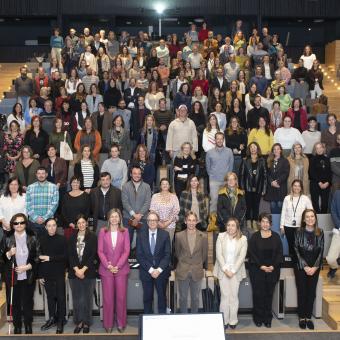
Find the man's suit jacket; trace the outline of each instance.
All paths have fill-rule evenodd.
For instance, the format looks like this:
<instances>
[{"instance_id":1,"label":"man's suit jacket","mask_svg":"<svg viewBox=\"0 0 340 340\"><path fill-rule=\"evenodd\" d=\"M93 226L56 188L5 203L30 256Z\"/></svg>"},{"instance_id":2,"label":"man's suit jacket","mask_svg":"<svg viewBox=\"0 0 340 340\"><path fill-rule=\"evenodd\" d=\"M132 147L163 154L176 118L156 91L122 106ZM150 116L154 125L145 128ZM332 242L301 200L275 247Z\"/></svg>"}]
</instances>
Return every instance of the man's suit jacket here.
<instances>
[{"instance_id":1,"label":"man's suit jacket","mask_svg":"<svg viewBox=\"0 0 340 340\"><path fill-rule=\"evenodd\" d=\"M201 280L204 276L204 269L207 264L208 241L206 233L196 230L196 236L195 245L192 254L190 251L188 240L188 232L189 231L185 230L180 232L175 235L175 252L177 260L178 260L176 268L176 279L184 280L188 277L188 273L191 272L193 280L196 281Z\"/></svg>"},{"instance_id":2,"label":"man's suit jacket","mask_svg":"<svg viewBox=\"0 0 340 340\"><path fill-rule=\"evenodd\" d=\"M91 205L93 220L93 224L96 228L97 225L99 210L102 207L99 207L99 203L100 201L99 196L101 193L101 188L99 187L94 188L96 189L91 190L90 196L91 200ZM117 188L116 188L111 185L109 190L106 195L106 199L109 199L109 203L110 209L116 208L122 210L121 190Z\"/></svg>"},{"instance_id":3,"label":"man's suit jacket","mask_svg":"<svg viewBox=\"0 0 340 340\"><path fill-rule=\"evenodd\" d=\"M142 95L142 92L140 88L135 87L133 94L130 87L129 87L124 90L124 98L126 105L127 108L131 110L133 109L127 105L132 102L133 103L135 108L138 106L138 97Z\"/></svg>"},{"instance_id":4,"label":"man's suit jacket","mask_svg":"<svg viewBox=\"0 0 340 340\"><path fill-rule=\"evenodd\" d=\"M151 267L155 269L160 268L163 270L158 278L168 279L170 272L171 249L169 233L167 231L160 229L157 230L156 242L154 254L152 255L150 246L149 235L149 228L144 228L139 232L137 236L136 251L136 256L138 261L140 265L140 279L143 281L152 281L153 279L149 272L149 270Z\"/></svg>"},{"instance_id":5,"label":"man's suit jacket","mask_svg":"<svg viewBox=\"0 0 340 340\"><path fill-rule=\"evenodd\" d=\"M130 128L131 134L130 138L138 142L139 138L140 140L141 129L144 127L140 125L139 113L139 109L137 105L137 108L133 109L131 112L131 124ZM151 114L151 111L145 107L144 108L144 118L149 114Z\"/></svg>"},{"instance_id":6,"label":"man's suit jacket","mask_svg":"<svg viewBox=\"0 0 340 340\"><path fill-rule=\"evenodd\" d=\"M111 232L106 229L107 228L102 228L99 233L98 238L98 255L100 259L99 274L106 277L112 277L113 274L107 269L109 262L113 267L117 266L119 271L114 276L128 275L130 268L128 261L128 259L130 252L130 240L128 230L126 229L117 232L117 236L116 245L113 249Z\"/></svg>"},{"instance_id":7,"label":"man's suit jacket","mask_svg":"<svg viewBox=\"0 0 340 340\"><path fill-rule=\"evenodd\" d=\"M96 49L94 41L91 45L91 53L95 55L96 56L97 56L99 48L102 47L103 47L105 52L106 52L106 48L104 43L100 42L99 45L98 49Z\"/></svg>"},{"instance_id":8,"label":"man's suit jacket","mask_svg":"<svg viewBox=\"0 0 340 340\"><path fill-rule=\"evenodd\" d=\"M227 92L228 88L228 84L227 80L223 77L223 81L222 86L220 86L220 82L218 81L217 77L216 77L212 79L210 87L211 92L211 94L214 88L218 88L221 91L225 93Z\"/></svg>"}]
</instances>

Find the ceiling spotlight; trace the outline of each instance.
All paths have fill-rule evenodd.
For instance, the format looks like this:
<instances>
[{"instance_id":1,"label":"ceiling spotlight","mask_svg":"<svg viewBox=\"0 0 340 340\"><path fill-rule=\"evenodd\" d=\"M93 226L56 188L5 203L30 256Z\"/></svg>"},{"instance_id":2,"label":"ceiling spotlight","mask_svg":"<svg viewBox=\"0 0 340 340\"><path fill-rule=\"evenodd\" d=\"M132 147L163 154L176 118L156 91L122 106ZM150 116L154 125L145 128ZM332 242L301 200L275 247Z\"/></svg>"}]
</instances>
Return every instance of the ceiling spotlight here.
<instances>
[{"instance_id":1,"label":"ceiling spotlight","mask_svg":"<svg viewBox=\"0 0 340 340\"><path fill-rule=\"evenodd\" d=\"M165 4L161 3L156 3L154 6L154 8L158 14L163 14L163 13L165 9Z\"/></svg>"}]
</instances>

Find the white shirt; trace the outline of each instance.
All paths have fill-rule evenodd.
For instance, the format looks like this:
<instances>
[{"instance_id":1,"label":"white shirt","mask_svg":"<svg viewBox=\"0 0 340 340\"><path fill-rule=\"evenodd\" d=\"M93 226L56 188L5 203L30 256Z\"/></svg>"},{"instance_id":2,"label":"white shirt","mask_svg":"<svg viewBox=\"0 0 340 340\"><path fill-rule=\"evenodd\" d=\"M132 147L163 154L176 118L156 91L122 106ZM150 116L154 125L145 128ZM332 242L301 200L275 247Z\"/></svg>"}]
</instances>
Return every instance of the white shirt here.
<instances>
[{"instance_id":1,"label":"white shirt","mask_svg":"<svg viewBox=\"0 0 340 340\"><path fill-rule=\"evenodd\" d=\"M283 149L291 149L293 144L297 142L301 144L304 149L305 145L305 142L301 135L300 131L295 128L291 127L292 128L286 128L282 127L277 129L276 128L274 135L274 143L280 143Z\"/></svg>"},{"instance_id":2,"label":"white shirt","mask_svg":"<svg viewBox=\"0 0 340 340\"><path fill-rule=\"evenodd\" d=\"M291 195L287 195L284 200L281 213L281 217L280 226L292 227L296 228L300 227L302 214L305 209L313 209L313 206L309 197L305 195L301 195L299 201L299 197L292 197ZM292 222L295 221L295 223Z\"/></svg>"},{"instance_id":3,"label":"white shirt","mask_svg":"<svg viewBox=\"0 0 340 340\"><path fill-rule=\"evenodd\" d=\"M114 249L116 247L117 239L117 231L111 231L111 235L112 245Z\"/></svg>"},{"instance_id":4,"label":"white shirt","mask_svg":"<svg viewBox=\"0 0 340 340\"><path fill-rule=\"evenodd\" d=\"M154 234L155 242L157 241L157 228L154 230L150 230L149 228L149 240L150 250L151 248L151 244L152 234ZM158 270L161 274L163 270L163 269L159 267L157 268L150 267L149 271L148 271L151 275L154 270Z\"/></svg>"},{"instance_id":5,"label":"white shirt","mask_svg":"<svg viewBox=\"0 0 340 340\"><path fill-rule=\"evenodd\" d=\"M310 70L312 68L314 60L316 60L316 58L315 54L310 54L312 55L308 56L303 55L299 58L302 59L304 62L304 67L308 70Z\"/></svg>"},{"instance_id":6,"label":"white shirt","mask_svg":"<svg viewBox=\"0 0 340 340\"><path fill-rule=\"evenodd\" d=\"M321 138L321 132L316 130L314 131L313 131L306 130L302 132L302 137L304 140L306 145L304 151L305 154L312 154L314 146L316 143L320 142Z\"/></svg>"},{"instance_id":7,"label":"white shirt","mask_svg":"<svg viewBox=\"0 0 340 340\"><path fill-rule=\"evenodd\" d=\"M268 64L264 64L266 63L263 64L265 73L264 75L267 80L271 80L272 78L270 71L270 65Z\"/></svg>"},{"instance_id":8,"label":"white shirt","mask_svg":"<svg viewBox=\"0 0 340 340\"><path fill-rule=\"evenodd\" d=\"M9 223L11 219L15 214L20 213L26 214L26 194L21 195L23 196L17 195L18 196L14 199L13 199L9 196L1 196L0 199L0 219L4 222L9 224Z\"/></svg>"},{"instance_id":9,"label":"white shirt","mask_svg":"<svg viewBox=\"0 0 340 340\"><path fill-rule=\"evenodd\" d=\"M225 259L225 264L223 268L224 272L226 270L233 271L231 272L235 273L234 268L235 261L236 255L236 240L237 239L233 238L231 240L229 236L226 236L226 240Z\"/></svg>"}]
</instances>

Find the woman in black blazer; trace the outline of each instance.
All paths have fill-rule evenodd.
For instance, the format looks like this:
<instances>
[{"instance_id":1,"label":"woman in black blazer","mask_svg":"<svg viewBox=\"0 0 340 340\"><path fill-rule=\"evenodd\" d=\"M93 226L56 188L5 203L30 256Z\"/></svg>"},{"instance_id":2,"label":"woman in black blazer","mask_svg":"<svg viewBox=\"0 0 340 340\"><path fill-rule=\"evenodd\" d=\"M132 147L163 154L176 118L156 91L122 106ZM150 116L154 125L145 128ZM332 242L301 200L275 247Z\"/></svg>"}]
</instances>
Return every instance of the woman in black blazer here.
<instances>
[{"instance_id":1,"label":"woman in black blazer","mask_svg":"<svg viewBox=\"0 0 340 340\"><path fill-rule=\"evenodd\" d=\"M253 297L253 319L256 326L261 327L263 323L267 328L271 328L272 316L272 301L275 286L280 276L280 267L283 260L283 254L282 243L279 235L271 230L272 220L272 215L265 213L261 213L258 219L259 225L259 231L255 232L251 237L248 244L249 277L252 285Z\"/></svg>"},{"instance_id":2,"label":"woman in black blazer","mask_svg":"<svg viewBox=\"0 0 340 340\"><path fill-rule=\"evenodd\" d=\"M70 286L72 291L74 323L76 324L74 331L77 335L83 328L83 333L89 333L92 320L93 293L95 288L96 274L97 236L88 229L88 224L85 215L79 215L76 220L76 225L79 232L71 236L68 246L69 264L69 278Z\"/></svg>"},{"instance_id":3,"label":"woman in black blazer","mask_svg":"<svg viewBox=\"0 0 340 340\"><path fill-rule=\"evenodd\" d=\"M264 198L266 201L270 202L271 212L273 214L281 214L282 207L283 201L287 194L287 182L289 174L290 169L290 165L287 159L283 155L283 150L281 144L275 143L272 147L271 152L268 157L267 162L267 177L268 181L266 194Z\"/></svg>"},{"instance_id":4,"label":"woman in black blazer","mask_svg":"<svg viewBox=\"0 0 340 340\"><path fill-rule=\"evenodd\" d=\"M14 334L21 334L22 330L22 316L24 320L25 330L25 334L32 334L33 308L33 296L35 288L35 282L40 252L40 244L35 234L31 230L27 228L28 224L28 220L25 214L19 213L13 216L10 221L11 230L2 242L2 246L1 253L5 262L5 275L7 303L8 307L10 303L10 294L12 278L12 268L13 262L15 269L14 275L13 296L13 314Z\"/></svg>"},{"instance_id":5,"label":"woman in black blazer","mask_svg":"<svg viewBox=\"0 0 340 340\"><path fill-rule=\"evenodd\" d=\"M80 179L80 189L84 191L89 194L91 190L97 186L99 179L100 172L97 164L93 157L91 149L89 145L86 144L81 147L81 151L78 159L74 166L74 176ZM93 173L90 173L88 170L92 168Z\"/></svg>"},{"instance_id":6,"label":"woman in black blazer","mask_svg":"<svg viewBox=\"0 0 340 340\"><path fill-rule=\"evenodd\" d=\"M257 221L259 213L259 208L261 197L265 195L267 186L267 172L265 160L261 155L261 149L257 142L251 142L248 146L246 153L246 156L241 163L239 180L240 188L245 191L245 197L247 205L246 219L247 221L247 227L257 230Z\"/></svg>"},{"instance_id":7,"label":"woman in black blazer","mask_svg":"<svg viewBox=\"0 0 340 340\"><path fill-rule=\"evenodd\" d=\"M324 235L323 230L318 227L317 222L317 216L315 210L311 209L305 209L302 215L301 226L295 233L295 241L294 246L297 259L294 270L298 296L298 305L299 327L303 329L314 329L313 321L311 320L313 307L316 294L316 289L321 268L323 263L324 241Z\"/></svg>"}]
</instances>

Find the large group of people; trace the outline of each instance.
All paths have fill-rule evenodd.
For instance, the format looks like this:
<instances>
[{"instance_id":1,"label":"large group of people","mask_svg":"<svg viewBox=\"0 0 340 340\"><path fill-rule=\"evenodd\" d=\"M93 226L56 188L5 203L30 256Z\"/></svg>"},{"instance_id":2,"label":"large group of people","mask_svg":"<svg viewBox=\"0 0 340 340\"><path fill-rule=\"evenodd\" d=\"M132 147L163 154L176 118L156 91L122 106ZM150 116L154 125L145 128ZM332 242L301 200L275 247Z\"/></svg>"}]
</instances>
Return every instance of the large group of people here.
<instances>
[{"instance_id":1,"label":"large group of people","mask_svg":"<svg viewBox=\"0 0 340 340\"><path fill-rule=\"evenodd\" d=\"M237 325L239 283L246 277L245 259L253 290L253 319L256 326L271 327L273 291L279 278L284 255L290 255L296 279L300 328L314 329L312 313L316 287L324 255L324 235L317 222L317 214L331 212L334 223L333 238L327 257L330 279L334 278L339 265L340 247L340 126L335 115L328 112L327 99L322 93L323 74L318 61L310 46L306 46L296 68L292 66L277 35L264 26L261 33L255 27L248 36L243 21L237 20L230 36L215 35L204 22L200 30L193 24L184 36L184 44L176 34L151 42L148 34L142 31L134 38L124 31L117 37L114 31L91 33L88 27L78 36L73 28L64 39L59 29L54 29L51 39L51 64L47 70L40 66L31 78L26 67L20 69L20 75L15 81L17 100L0 135L0 175L4 193L0 198L1 252L4 266L8 303L13 290L13 321L15 334L21 334L23 318L26 334L32 333L33 294L37 278L44 286L47 294L49 318L41 331L57 326L57 333L63 333L65 318L65 273L72 292L74 333L89 333L92 322L93 293L96 277L100 276L103 293L103 326L109 334L115 326L122 333L127 326L127 286L130 267L138 268L143 288L144 313L154 313L153 290L157 290L159 314L167 311L167 286L170 273L173 269L178 286L180 312L188 312L188 291L191 297L190 312L198 312L202 279L208 266L208 231L214 231L215 276L221 287L220 310L223 314L225 327L234 329ZM272 230L272 214L281 214L279 230L288 240L289 252L284 254L280 235ZM327 127L319 131L319 116L326 117ZM306 105L310 99L314 100L313 108Z\"/></svg>"}]
</instances>

